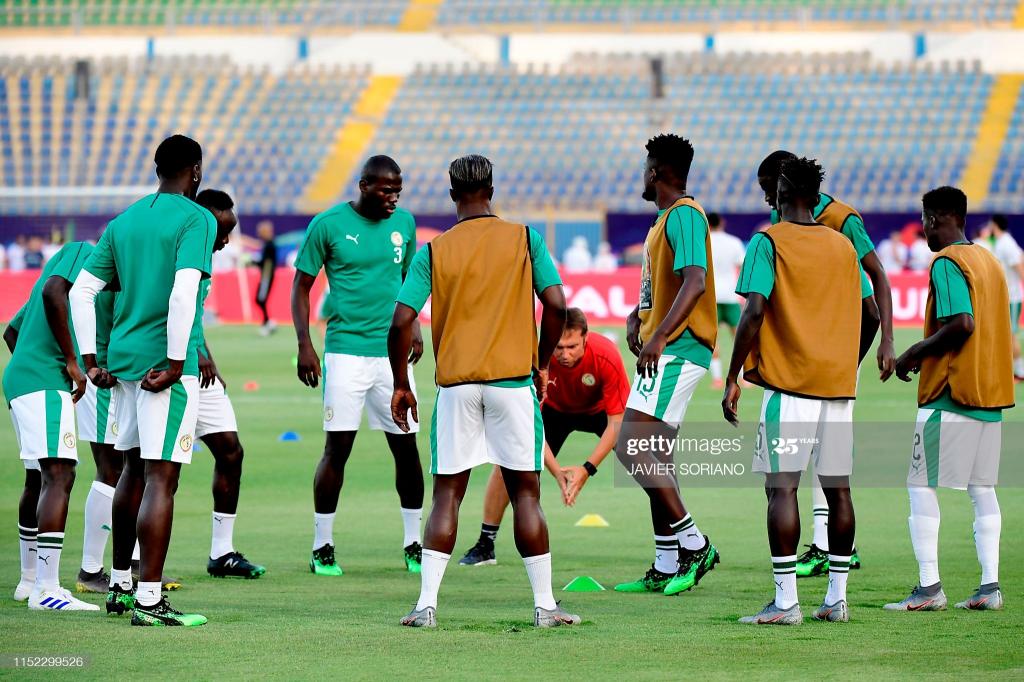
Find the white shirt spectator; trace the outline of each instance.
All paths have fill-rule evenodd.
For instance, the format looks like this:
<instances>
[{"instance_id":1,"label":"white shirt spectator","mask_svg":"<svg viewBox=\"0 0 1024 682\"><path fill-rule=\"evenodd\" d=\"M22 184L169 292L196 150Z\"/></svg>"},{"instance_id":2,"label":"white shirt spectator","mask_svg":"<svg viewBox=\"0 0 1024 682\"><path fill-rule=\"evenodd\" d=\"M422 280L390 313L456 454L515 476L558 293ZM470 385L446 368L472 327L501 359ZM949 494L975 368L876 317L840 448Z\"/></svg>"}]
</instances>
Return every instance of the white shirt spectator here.
<instances>
[{"instance_id":1,"label":"white shirt spectator","mask_svg":"<svg viewBox=\"0 0 1024 682\"><path fill-rule=\"evenodd\" d=\"M578 236L574 238L572 245L563 253L563 264L566 271L574 273L589 272L593 267L592 257L588 247L586 237Z\"/></svg>"},{"instance_id":2,"label":"white shirt spectator","mask_svg":"<svg viewBox=\"0 0 1024 682\"><path fill-rule=\"evenodd\" d=\"M17 242L12 242L7 249L8 268L12 271L22 271L26 269L25 256L25 250L23 246Z\"/></svg>"},{"instance_id":3,"label":"white shirt spectator","mask_svg":"<svg viewBox=\"0 0 1024 682\"><path fill-rule=\"evenodd\" d=\"M880 242L876 250L881 263L887 273L896 273L900 272L906 268L908 263L909 250L906 244L898 239L886 238Z\"/></svg>"},{"instance_id":4,"label":"white shirt spectator","mask_svg":"<svg viewBox=\"0 0 1024 682\"><path fill-rule=\"evenodd\" d=\"M934 255L929 248L925 239L919 237L911 246L909 250L909 255L908 268L914 271L921 272L928 270Z\"/></svg>"},{"instance_id":5,"label":"white shirt spectator","mask_svg":"<svg viewBox=\"0 0 1024 682\"><path fill-rule=\"evenodd\" d=\"M739 303L739 299L735 291L737 285L738 275L745 256L745 248L743 242L738 238L722 230L712 230L710 236L714 275L714 283L717 303L730 304Z\"/></svg>"},{"instance_id":6,"label":"white shirt spectator","mask_svg":"<svg viewBox=\"0 0 1024 682\"><path fill-rule=\"evenodd\" d=\"M993 253L1003 266L1011 303L1020 303L1024 298L1019 270L1019 266L1024 258L1021 248L1009 232L1003 232L995 241Z\"/></svg>"},{"instance_id":7,"label":"white shirt spectator","mask_svg":"<svg viewBox=\"0 0 1024 682\"><path fill-rule=\"evenodd\" d=\"M61 244L50 242L43 245L41 251L45 265L55 254L59 252L63 245Z\"/></svg>"},{"instance_id":8,"label":"white shirt spectator","mask_svg":"<svg viewBox=\"0 0 1024 682\"><path fill-rule=\"evenodd\" d=\"M618 259L612 251L609 242L601 242L598 246L598 252L594 260L593 266L595 272L606 273L613 273L617 271L618 267Z\"/></svg>"}]
</instances>

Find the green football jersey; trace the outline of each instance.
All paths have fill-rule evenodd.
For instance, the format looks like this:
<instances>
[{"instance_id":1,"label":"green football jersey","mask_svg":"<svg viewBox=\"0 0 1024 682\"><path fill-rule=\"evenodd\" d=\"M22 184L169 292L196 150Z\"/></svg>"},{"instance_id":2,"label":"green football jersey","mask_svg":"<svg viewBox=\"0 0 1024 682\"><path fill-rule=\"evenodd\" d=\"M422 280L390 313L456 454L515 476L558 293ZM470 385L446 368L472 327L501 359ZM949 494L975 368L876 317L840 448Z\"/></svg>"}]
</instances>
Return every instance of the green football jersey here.
<instances>
[{"instance_id":1,"label":"green football jersey","mask_svg":"<svg viewBox=\"0 0 1024 682\"><path fill-rule=\"evenodd\" d=\"M19 332L14 352L3 374L2 383L5 396L8 404L17 397L42 390L70 391L71 383L65 369L64 357L47 321L43 301L43 288L50 277L57 276L73 282L93 250L93 246L84 242L72 242L67 244L49 260L31 291L28 300L11 321L11 325ZM68 322L74 345L75 339L69 310Z\"/></svg>"},{"instance_id":2,"label":"green football jersey","mask_svg":"<svg viewBox=\"0 0 1024 682\"><path fill-rule=\"evenodd\" d=\"M840 231L845 236L849 239L854 246L859 260L875 249L873 242L867 232L862 218L854 214L847 218ZM834 201L833 197L824 193L819 193L819 201L812 212L815 221L819 218L827 206ZM770 221L772 225L780 222L779 212L775 209L771 209Z\"/></svg>"},{"instance_id":3,"label":"green football jersey","mask_svg":"<svg viewBox=\"0 0 1024 682\"><path fill-rule=\"evenodd\" d=\"M328 317L325 352L370 357L387 357L387 336L394 310L396 298L416 250L416 224L412 214L400 207L386 220L372 221L360 215L350 203L343 203L315 216L309 225L295 262L295 269L314 277L324 268L330 288L329 298L324 310Z\"/></svg>"},{"instance_id":4,"label":"green football jersey","mask_svg":"<svg viewBox=\"0 0 1024 682\"><path fill-rule=\"evenodd\" d=\"M85 265L85 269L105 282L118 281L120 288L114 304L114 314L108 349L108 370L120 379L139 380L151 369L165 369L167 365L167 338L166 329L170 296L176 272L183 269L197 269L206 278L210 276L212 251L216 235L216 220L208 210L180 194L156 193L142 198L110 222ZM184 363L184 374L198 376L197 350L190 344Z\"/></svg>"}]
</instances>

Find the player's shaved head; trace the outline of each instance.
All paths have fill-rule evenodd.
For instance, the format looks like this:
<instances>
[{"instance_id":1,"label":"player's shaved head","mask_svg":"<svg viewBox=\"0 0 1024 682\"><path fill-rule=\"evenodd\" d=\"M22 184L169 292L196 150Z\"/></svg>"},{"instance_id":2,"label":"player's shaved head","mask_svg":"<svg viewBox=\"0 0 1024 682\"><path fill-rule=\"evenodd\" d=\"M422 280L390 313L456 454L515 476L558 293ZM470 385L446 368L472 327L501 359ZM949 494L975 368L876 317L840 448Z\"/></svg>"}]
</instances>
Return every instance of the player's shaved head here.
<instances>
[{"instance_id":1,"label":"player's shaved head","mask_svg":"<svg viewBox=\"0 0 1024 682\"><path fill-rule=\"evenodd\" d=\"M667 181L675 181L677 187L685 188L690 168L694 155L694 149L689 140L673 134L663 134L649 139L645 146L652 167Z\"/></svg>"},{"instance_id":2,"label":"player's shaved head","mask_svg":"<svg viewBox=\"0 0 1024 682\"><path fill-rule=\"evenodd\" d=\"M202 163L202 149L198 142L184 135L176 134L165 139L157 147L154 158L157 174L160 178L169 179L175 178L191 170Z\"/></svg>"},{"instance_id":3,"label":"player's shaved head","mask_svg":"<svg viewBox=\"0 0 1024 682\"><path fill-rule=\"evenodd\" d=\"M766 177L777 178L783 163L797 158L794 153L784 150L776 150L767 156L761 163L758 168L757 173L758 177Z\"/></svg>"},{"instance_id":4,"label":"player's shaved head","mask_svg":"<svg viewBox=\"0 0 1024 682\"><path fill-rule=\"evenodd\" d=\"M234 203L231 197L226 192L215 189L205 189L198 194L195 201L212 212L217 211L228 211L234 208Z\"/></svg>"},{"instance_id":5,"label":"player's shaved head","mask_svg":"<svg viewBox=\"0 0 1024 682\"><path fill-rule=\"evenodd\" d=\"M811 207L815 206L819 199L820 184L826 175L820 164L815 159L801 158L794 158L784 161L780 166L778 180L779 203L796 202L807 204Z\"/></svg>"},{"instance_id":6,"label":"player's shaved head","mask_svg":"<svg viewBox=\"0 0 1024 682\"><path fill-rule=\"evenodd\" d=\"M372 183L377 180L387 176L400 176L402 172L400 167L395 160L388 156L384 155L376 155L370 157L365 163L361 171L360 180Z\"/></svg>"},{"instance_id":7,"label":"player's shaved head","mask_svg":"<svg viewBox=\"0 0 1024 682\"><path fill-rule=\"evenodd\" d=\"M217 234L213 250L215 252L222 250L227 244L229 236L238 224L238 217L234 210L234 200L225 192L214 189L205 189L196 196L195 201L213 214L217 222Z\"/></svg>"},{"instance_id":8,"label":"player's shaved head","mask_svg":"<svg viewBox=\"0 0 1024 682\"><path fill-rule=\"evenodd\" d=\"M449 175L453 199L482 192L490 192L493 188L493 165L489 159L480 155L472 154L455 159L449 166Z\"/></svg>"}]
</instances>

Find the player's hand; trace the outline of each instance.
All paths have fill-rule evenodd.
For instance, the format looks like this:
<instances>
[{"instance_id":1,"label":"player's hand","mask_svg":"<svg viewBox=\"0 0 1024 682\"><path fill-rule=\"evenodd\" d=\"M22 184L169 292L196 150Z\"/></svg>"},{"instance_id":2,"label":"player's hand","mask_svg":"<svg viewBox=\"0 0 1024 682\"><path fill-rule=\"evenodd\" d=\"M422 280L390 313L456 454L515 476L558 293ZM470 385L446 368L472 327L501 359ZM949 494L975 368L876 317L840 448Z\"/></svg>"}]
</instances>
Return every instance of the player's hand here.
<instances>
[{"instance_id":1,"label":"player's hand","mask_svg":"<svg viewBox=\"0 0 1024 682\"><path fill-rule=\"evenodd\" d=\"M634 355L639 356L644 345L640 339L640 330L641 322L638 315L630 313L626 322L626 337L628 348Z\"/></svg>"},{"instance_id":2,"label":"player's hand","mask_svg":"<svg viewBox=\"0 0 1024 682\"><path fill-rule=\"evenodd\" d=\"M643 345L638 355L637 366L637 371L640 376L649 378L657 376L658 370L658 363L662 355L667 344L667 339L662 335L657 333Z\"/></svg>"},{"instance_id":3,"label":"player's hand","mask_svg":"<svg viewBox=\"0 0 1024 682\"><path fill-rule=\"evenodd\" d=\"M77 403L85 393L87 378L79 366L76 359L71 359L66 365L65 370L74 386L72 393L73 402Z\"/></svg>"},{"instance_id":4,"label":"player's hand","mask_svg":"<svg viewBox=\"0 0 1024 682\"><path fill-rule=\"evenodd\" d=\"M567 472L569 476L569 485L567 486L565 504L569 506L573 506L580 491L589 479L589 475L585 468L581 466L564 467L563 472Z\"/></svg>"},{"instance_id":5,"label":"player's hand","mask_svg":"<svg viewBox=\"0 0 1024 682\"><path fill-rule=\"evenodd\" d=\"M300 345L298 352L297 363L297 376L302 383L313 388L317 387L321 371L319 358L316 352L311 345Z\"/></svg>"},{"instance_id":6,"label":"player's hand","mask_svg":"<svg viewBox=\"0 0 1024 682\"><path fill-rule=\"evenodd\" d=\"M722 403L723 415L726 420L734 426L738 426L739 422L738 417L738 405L741 394L741 388L735 379L730 378L727 382L724 392Z\"/></svg>"},{"instance_id":7,"label":"player's hand","mask_svg":"<svg viewBox=\"0 0 1024 682\"><path fill-rule=\"evenodd\" d=\"M88 377L91 383L98 388L106 389L111 388L117 383L117 379L113 376L104 368L93 367L88 369Z\"/></svg>"},{"instance_id":8,"label":"player's hand","mask_svg":"<svg viewBox=\"0 0 1024 682\"><path fill-rule=\"evenodd\" d=\"M391 410L393 420L403 433L408 433L410 429L408 421L408 412L411 410L413 421L419 422L418 416L417 403L415 396L410 388L396 388L394 390L391 402Z\"/></svg>"},{"instance_id":9,"label":"player's hand","mask_svg":"<svg viewBox=\"0 0 1024 682\"><path fill-rule=\"evenodd\" d=\"M418 319L413 322L412 329L410 354L408 359L409 363L414 365L422 358L424 347L421 327Z\"/></svg>"},{"instance_id":10,"label":"player's hand","mask_svg":"<svg viewBox=\"0 0 1024 682\"><path fill-rule=\"evenodd\" d=\"M917 374L920 370L921 360L918 356L916 344L905 351L895 362L895 374L901 381L908 382L912 382L911 373Z\"/></svg>"},{"instance_id":11,"label":"player's hand","mask_svg":"<svg viewBox=\"0 0 1024 682\"><path fill-rule=\"evenodd\" d=\"M181 369L172 367L164 370L151 369L145 376L142 381L140 387L148 392L157 393L161 392L169 388L180 380L182 375Z\"/></svg>"},{"instance_id":12,"label":"player's hand","mask_svg":"<svg viewBox=\"0 0 1024 682\"><path fill-rule=\"evenodd\" d=\"M560 492L562 496L563 504L568 505L567 489L571 482L571 478L567 468L558 468L554 470L549 469L550 474L551 473L559 487Z\"/></svg>"},{"instance_id":13,"label":"player's hand","mask_svg":"<svg viewBox=\"0 0 1024 682\"><path fill-rule=\"evenodd\" d=\"M880 343L877 352L877 360L881 381L886 382L894 372L896 362L894 346L893 342L883 339Z\"/></svg>"},{"instance_id":14,"label":"player's hand","mask_svg":"<svg viewBox=\"0 0 1024 682\"><path fill-rule=\"evenodd\" d=\"M545 368L546 369L535 369L533 375L533 380L537 395L538 402L543 403L546 397L547 388L549 376L549 370Z\"/></svg>"},{"instance_id":15,"label":"player's hand","mask_svg":"<svg viewBox=\"0 0 1024 682\"><path fill-rule=\"evenodd\" d=\"M200 384L201 388L207 388L212 385L218 376L216 366L212 359L199 353L198 365L200 374Z\"/></svg>"}]
</instances>

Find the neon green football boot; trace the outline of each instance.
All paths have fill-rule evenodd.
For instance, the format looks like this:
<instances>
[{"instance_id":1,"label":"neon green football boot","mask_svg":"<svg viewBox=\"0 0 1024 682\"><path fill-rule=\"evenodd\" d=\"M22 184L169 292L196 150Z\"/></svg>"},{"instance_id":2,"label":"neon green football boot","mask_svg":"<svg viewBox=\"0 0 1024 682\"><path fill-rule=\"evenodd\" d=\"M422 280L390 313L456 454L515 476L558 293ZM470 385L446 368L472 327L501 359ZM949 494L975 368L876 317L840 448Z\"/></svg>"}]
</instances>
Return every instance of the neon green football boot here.
<instances>
[{"instance_id":1,"label":"neon green football boot","mask_svg":"<svg viewBox=\"0 0 1024 682\"><path fill-rule=\"evenodd\" d=\"M407 572L416 574L421 573L422 555L422 547L419 542L414 542L404 548L404 560Z\"/></svg>"},{"instance_id":2,"label":"neon green football boot","mask_svg":"<svg viewBox=\"0 0 1024 682\"><path fill-rule=\"evenodd\" d=\"M698 550L692 550L680 549L679 570L664 589L664 594L670 596L684 592L696 586L705 574L713 569L720 561L720 556L716 547L711 543L706 535L704 547Z\"/></svg>"},{"instance_id":3,"label":"neon green football boot","mask_svg":"<svg viewBox=\"0 0 1024 682\"><path fill-rule=\"evenodd\" d=\"M313 551L309 565L310 571L316 575L327 576L343 576L343 569L337 564L335 557L335 549L333 545L328 544Z\"/></svg>"},{"instance_id":4,"label":"neon green football boot","mask_svg":"<svg viewBox=\"0 0 1024 682\"><path fill-rule=\"evenodd\" d=\"M660 572L652 566L642 578L635 581L622 583L615 586L614 591L626 593L662 593L666 586L673 578L673 574Z\"/></svg>"}]
</instances>

